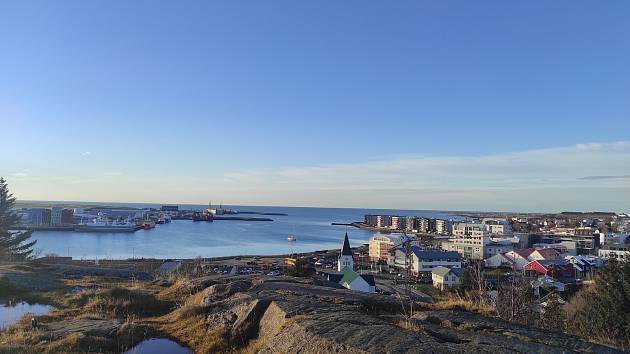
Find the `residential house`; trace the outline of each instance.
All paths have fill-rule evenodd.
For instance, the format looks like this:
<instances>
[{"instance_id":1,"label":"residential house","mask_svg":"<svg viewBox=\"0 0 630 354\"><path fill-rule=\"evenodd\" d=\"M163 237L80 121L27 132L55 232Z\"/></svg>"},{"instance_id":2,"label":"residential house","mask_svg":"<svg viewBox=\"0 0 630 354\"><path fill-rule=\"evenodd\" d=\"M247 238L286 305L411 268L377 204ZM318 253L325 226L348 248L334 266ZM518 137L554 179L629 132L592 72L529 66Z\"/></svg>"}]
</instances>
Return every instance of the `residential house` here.
<instances>
[{"instance_id":1,"label":"residential house","mask_svg":"<svg viewBox=\"0 0 630 354\"><path fill-rule=\"evenodd\" d=\"M431 276L432 270L438 267L455 268L461 268L461 255L458 253L453 251L431 250L424 250L419 247L415 246L411 248L411 270L413 274L419 277L425 278L428 280Z\"/></svg>"},{"instance_id":2,"label":"residential house","mask_svg":"<svg viewBox=\"0 0 630 354\"><path fill-rule=\"evenodd\" d=\"M523 269L526 274L531 275L545 275L559 281L568 282L575 280L575 270L572 264L561 258L562 259L540 260L535 260L525 265Z\"/></svg>"},{"instance_id":3,"label":"residential house","mask_svg":"<svg viewBox=\"0 0 630 354\"><path fill-rule=\"evenodd\" d=\"M523 270L523 267L531 261L529 257L534 250L532 249L516 249L511 251L504 253L505 257L510 261L509 267L513 267L517 270ZM514 263L514 265L511 264Z\"/></svg>"},{"instance_id":4,"label":"residential house","mask_svg":"<svg viewBox=\"0 0 630 354\"><path fill-rule=\"evenodd\" d=\"M484 260L485 266L486 267L494 268L507 267L512 267L512 259L508 258L507 254L504 252L505 253L501 253L495 254L495 255Z\"/></svg>"},{"instance_id":5,"label":"residential house","mask_svg":"<svg viewBox=\"0 0 630 354\"><path fill-rule=\"evenodd\" d=\"M523 249L516 249L506 252L498 254L486 259L485 264L488 267L498 268L499 267L513 267L513 262L515 270L523 270L524 266L533 261L538 260L558 259L562 258L558 250L549 248L547 249L536 249L527 248Z\"/></svg>"},{"instance_id":6,"label":"residential house","mask_svg":"<svg viewBox=\"0 0 630 354\"><path fill-rule=\"evenodd\" d=\"M597 269L603 266L603 259L599 257L591 256L579 255L574 256L566 256L565 259L568 262L572 264L575 270L575 274L576 280L583 280L592 279L596 269Z\"/></svg>"},{"instance_id":7,"label":"residential house","mask_svg":"<svg viewBox=\"0 0 630 354\"><path fill-rule=\"evenodd\" d=\"M449 268L440 266L432 270L432 278L433 286L441 290L444 290L450 288L455 287L459 285L463 276L463 269L459 268Z\"/></svg>"},{"instance_id":8,"label":"residential house","mask_svg":"<svg viewBox=\"0 0 630 354\"><path fill-rule=\"evenodd\" d=\"M540 249L535 249L528 257L529 261L538 260L553 259L557 259L562 258L559 251L553 248L538 248Z\"/></svg>"}]
</instances>

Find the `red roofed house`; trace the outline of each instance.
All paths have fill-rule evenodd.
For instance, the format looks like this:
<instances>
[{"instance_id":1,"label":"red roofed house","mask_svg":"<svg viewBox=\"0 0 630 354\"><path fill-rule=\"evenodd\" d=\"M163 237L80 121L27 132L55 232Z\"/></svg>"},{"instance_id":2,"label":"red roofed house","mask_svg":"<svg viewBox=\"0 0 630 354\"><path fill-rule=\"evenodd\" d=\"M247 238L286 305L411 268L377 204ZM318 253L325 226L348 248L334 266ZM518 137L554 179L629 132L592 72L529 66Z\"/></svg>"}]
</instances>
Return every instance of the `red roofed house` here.
<instances>
[{"instance_id":1,"label":"red roofed house","mask_svg":"<svg viewBox=\"0 0 630 354\"><path fill-rule=\"evenodd\" d=\"M575 270L572 264L563 259L555 259L551 260L535 260L525 265L523 269L526 274L533 275L543 275L548 276L560 281L573 281L575 278Z\"/></svg>"}]
</instances>

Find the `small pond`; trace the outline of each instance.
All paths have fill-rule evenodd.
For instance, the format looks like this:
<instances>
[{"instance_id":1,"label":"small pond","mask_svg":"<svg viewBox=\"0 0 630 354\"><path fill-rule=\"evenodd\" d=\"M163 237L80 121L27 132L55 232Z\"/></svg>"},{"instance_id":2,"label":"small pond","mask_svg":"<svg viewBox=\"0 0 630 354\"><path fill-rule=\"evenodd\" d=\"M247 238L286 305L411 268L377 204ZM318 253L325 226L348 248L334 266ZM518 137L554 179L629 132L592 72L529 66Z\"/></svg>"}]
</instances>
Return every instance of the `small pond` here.
<instances>
[{"instance_id":1,"label":"small pond","mask_svg":"<svg viewBox=\"0 0 630 354\"><path fill-rule=\"evenodd\" d=\"M152 338L143 341L127 351L122 354L192 354L191 350L175 342L168 339L162 338Z\"/></svg>"},{"instance_id":2,"label":"small pond","mask_svg":"<svg viewBox=\"0 0 630 354\"><path fill-rule=\"evenodd\" d=\"M30 304L24 301L20 301L0 300L0 330L3 330L15 323L26 314L39 315L44 315L55 309L51 306L36 303Z\"/></svg>"}]
</instances>

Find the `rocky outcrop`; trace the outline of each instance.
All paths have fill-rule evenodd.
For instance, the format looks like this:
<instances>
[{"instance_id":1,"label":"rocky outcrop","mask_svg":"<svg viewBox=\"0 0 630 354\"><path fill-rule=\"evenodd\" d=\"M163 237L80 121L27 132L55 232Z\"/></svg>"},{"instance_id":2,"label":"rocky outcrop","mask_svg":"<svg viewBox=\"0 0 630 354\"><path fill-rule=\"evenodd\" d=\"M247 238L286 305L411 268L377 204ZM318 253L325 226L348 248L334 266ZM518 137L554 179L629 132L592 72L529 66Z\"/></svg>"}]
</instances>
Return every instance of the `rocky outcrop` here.
<instances>
[{"instance_id":1,"label":"rocky outcrop","mask_svg":"<svg viewBox=\"0 0 630 354\"><path fill-rule=\"evenodd\" d=\"M254 280L236 279L209 287L201 303L212 311L207 318L209 327L220 326L226 329L231 342L241 347L257 337L261 353L384 353L476 353L483 352L504 353L508 352L527 353L562 353L573 352L614 353L614 349L580 340L563 334L508 323L497 319L457 310L440 311L424 310L417 312L410 319L402 315L403 309L400 301L391 296L363 293L314 285L291 278L262 278Z\"/></svg>"},{"instance_id":2,"label":"rocky outcrop","mask_svg":"<svg viewBox=\"0 0 630 354\"><path fill-rule=\"evenodd\" d=\"M112 320L93 319L87 318L83 318L79 319L72 319L64 321L54 322L45 325L51 334L60 336L69 334L70 333L81 333L85 335L89 335L103 337L113 336L118 330L122 324L122 321Z\"/></svg>"}]
</instances>

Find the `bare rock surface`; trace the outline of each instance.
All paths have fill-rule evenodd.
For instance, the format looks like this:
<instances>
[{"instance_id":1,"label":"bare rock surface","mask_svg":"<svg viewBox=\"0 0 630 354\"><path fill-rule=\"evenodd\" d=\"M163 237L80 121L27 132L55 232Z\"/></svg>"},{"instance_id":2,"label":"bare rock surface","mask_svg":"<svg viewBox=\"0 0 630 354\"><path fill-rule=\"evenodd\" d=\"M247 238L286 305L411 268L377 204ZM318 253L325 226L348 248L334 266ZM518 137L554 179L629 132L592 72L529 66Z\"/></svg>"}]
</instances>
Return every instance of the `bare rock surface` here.
<instances>
[{"instance_id":1,"label":"bare rock surface","mask_svg":"<svg viewBox=\"0 0 630 354\"><path fill-rule=\"evenodd\" d=\"M498 319L458 310L438 311L422 310L416 313L411 320L405 322L400 301L392 296L357 292L320 286L293 278L269 278L247 280L225 278L222 285L215 284L205 290L204 305L212 307L214 312L208 319L209 325L228 327L232 343L243 346L255 338L264 343L259 353L508 353L616 353L614 349L584 341L567 335L509 323Z\"/></svg>"},{"instance_id":2,"label":"bare rock surface","mask_svg":"<svg viewBox=\"0 0 630 354\"><path fill-rule=\"evenodd\" d=\"M81 333L88 335L106 337L111 336L116 333L122 322L115 320L107 320L83 318L80 319L75 319L49 323L46 325L52 334L61 335L65 335L71 333Z\"/></svg>"}]
</instances>

